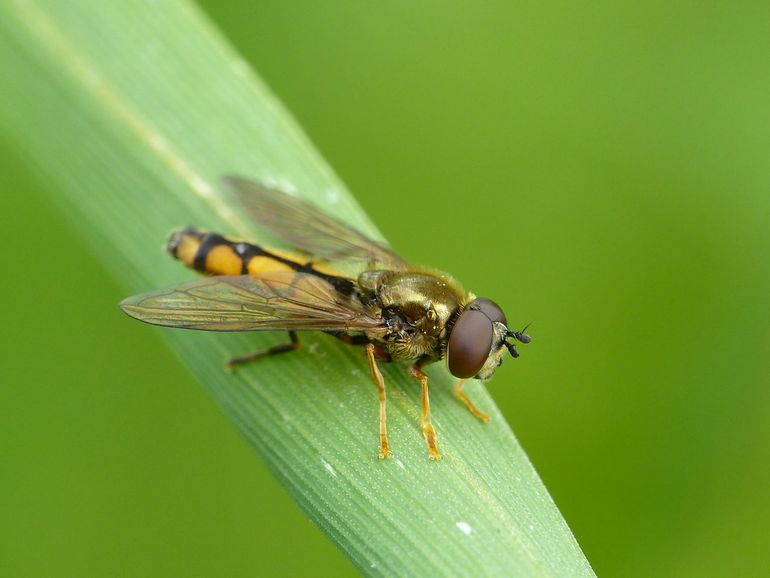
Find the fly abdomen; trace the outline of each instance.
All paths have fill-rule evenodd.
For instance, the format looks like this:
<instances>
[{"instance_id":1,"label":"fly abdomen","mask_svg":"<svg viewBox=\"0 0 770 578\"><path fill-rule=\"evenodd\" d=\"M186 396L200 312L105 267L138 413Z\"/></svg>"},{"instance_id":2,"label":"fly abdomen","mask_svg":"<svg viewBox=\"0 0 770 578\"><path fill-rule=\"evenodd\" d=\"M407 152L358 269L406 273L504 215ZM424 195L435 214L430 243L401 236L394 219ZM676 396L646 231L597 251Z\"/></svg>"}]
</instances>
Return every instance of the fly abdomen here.
<instances>
[{"instance_id":1,"label":"fly abdomen","mask_svg":"<svg viewBox=\"0 0 770 578\"><path fill-rule=\"evenodd\" d=\"M196 271L212 275L237 275L248 274L255 275L264 271L299 271L304 265L301 259L267 250L257 245L241 241L232 240L221 235L192 227L188 227L173 232L169 238L166 248L171 255Z\"/></svg>"},{"instance_id":2,"label":"fly abdomen","mask_svg":"<svg viewBox=\"0 0 770 578\"><path fill-rule=\"evenodd\" d=\"M166 243L166 251L175 258L181 261L190 268L194 268L193 264L202 240L208 233L190 226L183 229L178 229L172 232Z\"/></svg>"},{"instance_id":3,"label":"fly abdomen","mask_svg":"<svg viewBox=\"0 0 770 578\"><path fill-rule=\"evenodd\" d=\"M318 268L304 256L286 251L267 249L255 244L227 238L221 235L192 227L173 231L166 246L168 252L187 266L202 273L212 275L258 275L265 272L292 271L315 275L330 283L337 291L347 296L357 294L353 281L324 268Z\"/></svg>"}]
</instances>

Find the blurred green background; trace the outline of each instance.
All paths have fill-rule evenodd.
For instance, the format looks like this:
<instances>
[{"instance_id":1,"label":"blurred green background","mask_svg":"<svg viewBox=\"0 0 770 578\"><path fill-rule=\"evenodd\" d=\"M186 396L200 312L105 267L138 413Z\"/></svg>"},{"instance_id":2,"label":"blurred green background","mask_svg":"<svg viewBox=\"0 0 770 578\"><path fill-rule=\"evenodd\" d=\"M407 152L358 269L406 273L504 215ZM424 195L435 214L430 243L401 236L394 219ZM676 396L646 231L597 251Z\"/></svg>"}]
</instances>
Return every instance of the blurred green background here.
<instances>
[{"instance_id":1,"label":"blurred green background","mask_svg":"<svg viewBox=\"0 0 770 578\"><path fill-rule=\"evenodd\" d=\"M533 343L501 368L490 387L599 576L755 576L770 568L767 534L770 515L770 159L770 4L755 2L621 4L405 2L205 1L201 5L280 97L396 248L414 261L450 270L470 289L498 300L514 323L533 321ZM122 317L115 306L124 293L102 270L89 248L89 236L57 215L38 180L8 142L0 148L3 267L0 378L0 576L255 576L355 575L352 567L301 514L157 336Z\"/></svg>"}]
</instances>

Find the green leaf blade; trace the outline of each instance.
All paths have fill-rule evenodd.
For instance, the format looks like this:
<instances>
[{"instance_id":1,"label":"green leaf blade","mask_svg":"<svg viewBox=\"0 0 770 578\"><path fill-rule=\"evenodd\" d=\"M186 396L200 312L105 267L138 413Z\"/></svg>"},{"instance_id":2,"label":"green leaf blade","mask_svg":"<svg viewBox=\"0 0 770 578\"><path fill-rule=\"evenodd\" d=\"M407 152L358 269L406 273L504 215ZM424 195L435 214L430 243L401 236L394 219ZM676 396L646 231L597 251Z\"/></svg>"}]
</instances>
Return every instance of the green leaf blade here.
<instances>
[{"instance_id":1,"label":"green leaf blade","mask_svg":"<svg viewBox=\"0 0 770 578\"><path fill-rule=\"evenodd\" d=\"M234 173L287 185L371 235L377 232L289 116L200 14L188 3L91 3L79 0L71 2L7 2L0 5L0 65L14 79L0 97L0 121L4 135L33 160L71 220L92 238L95 251L130 293L148 291L193 278L160 249L169 231L179 225L196 225L261 241L265 235L252 227L218 189L221 175ZM594 575L568 528L490 396L479 383L467 389L493 422L484 427L451 394L452 381L441 367L430 367L432 407L444 459L437 463L428 460L419 428L419 389L400 366L383 367L389 395L389 422L394 458L377 460L377 401L362 352L322 335L303 336L303 350L225 374L223 360L282 341L284 336L225 335L144 328L136 330L162 331L187 367L206 388L300 505L364 574L388 576L589 576Z\"/></svg>"}]
</instances>

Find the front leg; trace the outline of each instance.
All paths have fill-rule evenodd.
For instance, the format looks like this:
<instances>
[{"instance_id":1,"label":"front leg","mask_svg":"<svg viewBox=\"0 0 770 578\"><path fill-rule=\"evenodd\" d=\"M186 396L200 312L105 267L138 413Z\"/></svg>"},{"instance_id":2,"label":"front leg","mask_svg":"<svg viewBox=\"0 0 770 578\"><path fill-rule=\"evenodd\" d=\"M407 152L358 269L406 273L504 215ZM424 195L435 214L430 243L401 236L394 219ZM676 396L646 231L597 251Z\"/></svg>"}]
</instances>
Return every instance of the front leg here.
<instances>
[{"instance_id":1,"label":"front leg","mask_svg":"<svg viewBox=\"0 0 770 578\"><path fill-rule=\"evenodd\" d=\"M428 376L421 369L418 365L412 365L409 371L412 378L418 379L421 383L421 427L428 449L429 458L432 460L438 460L442 457L438 448L437 437L434 427L431 420L430 407L428 388Z\"/></svg>"},{"instance_id":2,"label":"front leg","mask_svg":"<svg viewBox=\"0 0 770 578\"><path fill-rule=\"evenodd\" d=\"M468 396L461 390L466 380L464 379L458 379L455 384L454 389L456 396L463 401L466 406L471 413L485 423L488 423L490 420L489 416L485 413L478 409Z\"/></svg>"}]
</instances>

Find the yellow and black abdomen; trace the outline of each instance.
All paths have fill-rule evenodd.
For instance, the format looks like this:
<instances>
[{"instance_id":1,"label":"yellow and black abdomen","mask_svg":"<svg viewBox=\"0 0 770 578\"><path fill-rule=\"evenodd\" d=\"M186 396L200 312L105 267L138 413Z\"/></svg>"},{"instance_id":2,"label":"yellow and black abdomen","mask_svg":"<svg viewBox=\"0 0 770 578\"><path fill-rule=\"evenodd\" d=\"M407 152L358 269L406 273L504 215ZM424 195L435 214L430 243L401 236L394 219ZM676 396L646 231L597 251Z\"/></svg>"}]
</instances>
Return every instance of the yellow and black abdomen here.
<instances>
[{"instance_id":1,"label":"yellow and black abdomen","mask_svg":"<svg viewBox=\"0 0 770 578\"><path fill-rule=\"evenodd\" d=\"M189 267L202 273L213 275L255 275L265 271L299 271L308 266L307 259L292 253L265 249L257 245L227 238L221 235L192 227L188 227L173 232L169 238L166 248L169 253Z\"/></svg>"}]
</instances>

